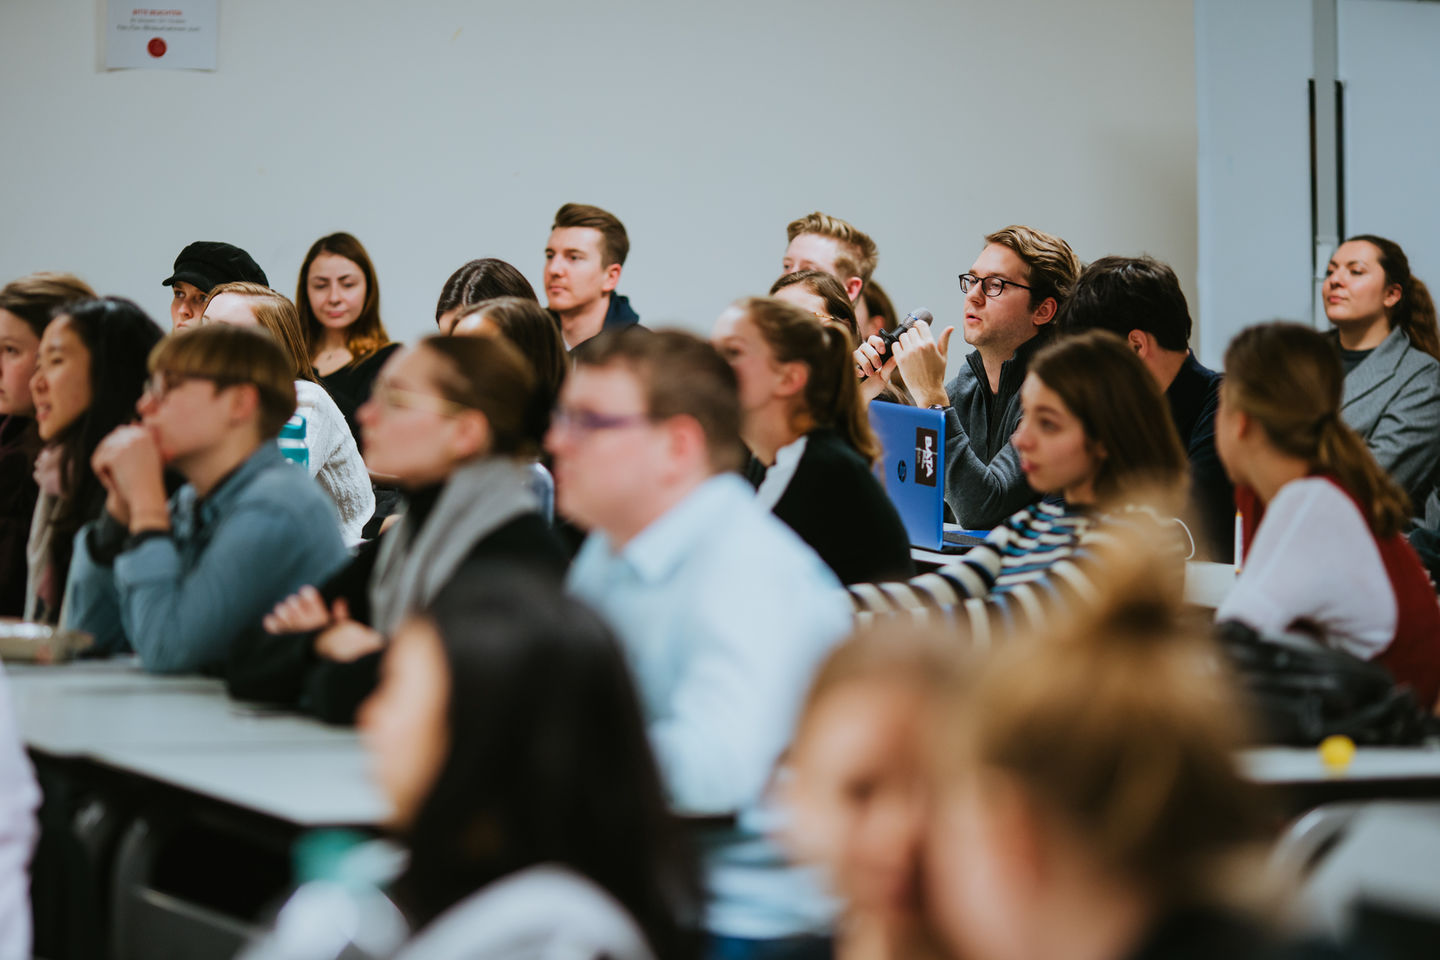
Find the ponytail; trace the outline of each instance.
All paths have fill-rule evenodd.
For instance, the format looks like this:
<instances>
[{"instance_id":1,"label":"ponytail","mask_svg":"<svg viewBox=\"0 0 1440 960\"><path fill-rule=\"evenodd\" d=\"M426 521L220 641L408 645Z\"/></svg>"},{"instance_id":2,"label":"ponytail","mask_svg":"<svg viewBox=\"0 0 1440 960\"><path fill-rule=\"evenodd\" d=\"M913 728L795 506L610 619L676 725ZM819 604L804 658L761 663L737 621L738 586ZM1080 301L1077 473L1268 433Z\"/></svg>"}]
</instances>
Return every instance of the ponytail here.
<instances>
[{"instance_id":1,"label":"ponytail","mask_svg":"<svg viewBox=\"0 0 1440 960\"><path fill-rule=\"evenodd\" d=\"M811 419L815 426L832 429L871 466L880 458L880 446L871 428L854 372L853 357L854 343L848 331L840 325L822 321L795 305L770 298L751 298L738 304L768 344L779 362L800 362L809 370L803 396L804 409L796 412Z\"/></svg>"},{"instance_id":2,"label":"ponytail","mask_svg":"<svg viewBox=\"0 0 1440 960\"><path fill-rule=\"evenodd\" d=\"M1374 235L1363 234L1348 238L1346 242L1361 241L1371 244L1379 252L1378 261L1384 273L1387 286L1391 284L1399 285L1402 291L1400 300L1389 311L1388 318L1392 328L1400 328L1415 348L1440 361L1440 328L1437 324L1436 307L1426 285L1412 274L1408 259L1402 248L1393 241Z\"/></svg>"},{"instance_id":3,"label":"ponytail","mask_svg":"<svg viewBox=\"0 0 1440 960\"><path fill-rule=\"evenodd\" d=\"M861 401L858 383L853 371L853 343L844 329L835 324L821 323L823 353L819 363L810 363L810 374L805 393L808 407L819 425L832 427L871 467L880 456L879 444L870 425L867 411ZM819 411L829 411L829 423Z\"/></svg>"},{"instance_id":4,"label":"ponytail","mask_svg":"<svg viewBox=\"0 0 1440 960\"><path fill-rule=\"evenodd\" d=\"M1332 477L1357 499L1371 529L1379 538L1389 537L1401 531L1409 523L1411 506L1407 494L1379 465L1362 439L1334 413L1323 418L1317 429L1315 464L1318 471Z\"/></svg>"},{"instance_id":5,"label":"ponytail","mask_svg":"<svg viewBox=\"0 0 1440 960\"><path fill-rule=\"evenodd\" d=\"M1305 461L1313 471L1331 476L1356 499L1372 531L1379 537L1392 536L1404 527L1410 518L1408 496L1378 463L1362 439L1340 417L1343 371L1330 341L1315 329L1292 323L1268 323L1245 329L1233 339L1225 354L1225 399L1259 424L1268 440L1279 452Z\"/></svg>"}]
</instances>

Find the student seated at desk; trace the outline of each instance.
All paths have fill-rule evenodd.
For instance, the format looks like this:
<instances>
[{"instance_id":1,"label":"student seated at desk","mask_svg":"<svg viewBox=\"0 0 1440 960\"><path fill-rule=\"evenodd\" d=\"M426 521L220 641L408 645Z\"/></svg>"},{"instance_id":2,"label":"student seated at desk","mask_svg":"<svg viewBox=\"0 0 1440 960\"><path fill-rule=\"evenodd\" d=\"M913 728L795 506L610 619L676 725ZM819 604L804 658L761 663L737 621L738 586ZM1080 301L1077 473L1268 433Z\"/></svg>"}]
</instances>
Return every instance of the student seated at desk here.
<instances>
[{"instance_id":1,"label":"student seated at desk","mask_svg":"<svg viewBox=\"0 0 1440 960\"><path fill-rule=\"evenodd\" d=\"M91 464L98 445L112 430L131 419L146 382L146 358L164 333L135 303L119 298L78 300L58 309L41 336L30 386L39 438L44 445L35 462L35 474L40 490L29 535L25 619L54 624L61 621L77 531L103 513L107 493Z\"/></svg>"},{"instance_id":2,"label":"student seated at desk","mask_svg":"<svg viewBox=\"0 0 1440 960\"><path fill-rule=\"evenodd\" d=\"M359 410L367 463L373 473L390 478L406 493L403 517L329 582L319 579L277 605L263 623L270 636L250 638L236 649L228 670L230 692L240 698L299 705L331 722L351 723L358 704L374 688L381 648L404 618L429 604L444 586L461 575L473 580L500 568L529 571L535 577L558 585L566 567L565 555L543 516L529 477L527 458L539 441L533 418L534 375L516 348L500 337L436 337L397 353L382 369L369 400Z\"/></svg>"},{"instance_id":3,"label":"student seated at desk","mask_svg":"<svg viewBox=\"0 0 1440 960\"><path fill-rule=\"evenodd\" d=\"M1397 683L1409 685L1423 706L1431 708L1440 694L1440 603L1424 568L1401 532L1409 518L1409 502L1397 483L1382 469L1359 436L1341 419L1342 367L1325 335L1300 325L1277 323L1256 326L1239 333L1227 349L1216 431L1217 449L1238 489L1244 517L1246 555L1238 581L1217 612L1217 619L1241 620L1259 632L1305 631L1334 647L1387 667Z\"/></svg>"},{"instance_id":4,"label":"student seated at desk","mask_svg":"<svg viewBox=\"0 0 1440 960\"><path fill-rule=\"evenodd\" d=\"M1426 284L1413 274L1405 252L1393 241L1373 235L1358 235L1343 242L1330 258L1323 287L1326 315L1334 326L1331 342L1338 348L1344 375L1341 417L1360 435L1382 468L1405 490L1418 516L1440 480L1440 335L1434 303Z\"/></svg>"},{"instance_id":5,"label":"student seated at desk","mask_svg":"<svg viewBox=\"0 0 1440 960\"><path fill-rule=\"evenodd\" d=\"M253 283L235 282L215 286L203 308L202 323L226 323L266 330L286 351L294 366L297 414L305 419L305 445L308 453L307 469L336 504L346 544L359 543L364 528L374 511L375 498L363 459L340 410L314 373L296 307L289 299L268 287Z\"/></svg>"},{"instance_id":6,"label":"student seated at desk","mask_svg":"<svg viewBox=\"0 0 1440 960\"><path fill-rule=\"evenodd\" d=\"M70 274L40 273L18 279L0 287L0 616L17 617L24 616L27 584L27 543L40 490L33 475L41 444L35 421L35 407L29 385L35 371L40 339L55 309L73 301L94 298L93 290Z\"/></svg>"},{"instance_id":7,"label":"student seated at desk","mask_svg":"<svg viewBox=\"0 0 1440 960\"><path fill-rule=\"evenodd\" d=\"M569 573L568 589L600 612L620 636L638 680L651 738L674 805L699 813L739 814L734 828L714 830L704 849L709 895L704 922L714 957L752 958L823 947L832 909L807 873L788 864L768 836L769 787L809 678L830 647L851 628L838 579L796 534L755 501L754 492L734 471L743 455L735 373L711 345L683 332L628 329L601 334L579 353L546 444L554 455L560 510L593 529Z\"/></svg>"},{"instance_id":8,"label":"student seated at desk","mask_svg":"<svg viewBox=\"0 0 1440 960\"><path fill-rule=\"evenodd\" d=\"M798 533L845 584L913 574L908 535L896 509L870 468L881 452L859 397L851 357L852 343L843 329L821 321L793 304L765 297L738 301L718 319L711 340L736 372L742 413L741 437L766 471L757 491L758 501Z\"/></svg>"},{"instance_id":9,"label":"student seated at desk","mask_svg":"<svg viewBox=\"0 0 1440 960\"><path fill-rule=\"evenodd\" d=\"M1221 375L1201 365L1188 347L1192 324L1185 298L1173 268L1152 258L1110 257L1098 259L1085 268L1056 320L1060 336L1100 328L1119 335L1135 351L1159 385L1189 462L1190 480L1187 516L1199 559L1232 563L1234 556L1234 491L1214 448L1214 420Z\"/></svg>"},{"instance_id":10,"label":"student seated at desk","mask_svg":"<svg viewBox=\"0 0 1440 960\"><path fill-rule=\"evenodd\" d=\"M1105 576L1097 550L1126 527L1173 526L1150 509L1170 517L1183 498L1186 462L1158 387L1138 357L1117 336L1100 330L1065 338L1036 354L1020 392L1023 415L1012 441L1028 483L1038 493L1059 494L1063 503L1036 503L1010 517L955 563L905 583L856 585L849 588L858 614L864 616L936 609L953 611L979 643L998 630L1013 630L1017 621L1043 621L1057 608L1084 605ZM1182 578L1184 550L1175 550L1173 571L1162 566L1155 575Z\"/></svg>"},{"instance_id":11,"label":"student seated at desk","mask_svg":"<svg viewBox=\"0 0 1440 960\"><path fill-rule=\"evenodd\" d=\"M464 574L442 593L425 616L404 622L386 653L382 682L362 710L361 725L375 778L393 810L388 825L408 849L408 864L387 891L413 928L394 960L692 960L698 955L697 916L702 901L692 851L668 809L628 666L613 636L593 613L549 585L507 572L473 579ZM246 954L246 960L275 960L297 956L284 948L308 917L285 911L274 934Z\"/></svg>"},{"instance_id":12,"label":"student seated at desk","mask_svg":"<svg viewBox=\"0 0 1440 960\"><path fill-rule=\"evenodd\" d=\"M287 462L273 440L296 407L290 360L268 335L241 327L212 325L170 336L150 356L151 381L137 406L143 424L118 427L97 448L91 463L106 492L105 513L78 534L67 599L69 625L94 635L96 653L134 649L146 670L159 673L220 672L237 638L253 628L274 604L304 584L328 576L342 565L346 556L333 504L305 471ZM167 465L184 477L187 483L167 502L162 473Z\"/></svg>"}]
</instances>

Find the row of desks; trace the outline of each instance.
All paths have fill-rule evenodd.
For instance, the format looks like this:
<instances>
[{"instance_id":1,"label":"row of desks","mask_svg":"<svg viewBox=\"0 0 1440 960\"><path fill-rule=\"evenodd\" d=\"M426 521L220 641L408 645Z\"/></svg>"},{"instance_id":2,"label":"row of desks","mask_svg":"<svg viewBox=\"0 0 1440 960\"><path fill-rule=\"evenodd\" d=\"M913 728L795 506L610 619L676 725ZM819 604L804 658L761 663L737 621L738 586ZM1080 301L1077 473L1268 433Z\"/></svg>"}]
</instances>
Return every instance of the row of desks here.
<instances>
[{"instance_id":1,"label":"row of desks","mask_svg":"<svg viewBox=\"0 0 1440 960\"><path fill-rule=\"evenodd\" d=\"M54 758L90 761L120 771L147 778L299 826L373 825L385 819L386 804L367 775L365 756L356 733L300 717L257 709L227 699L221 681L195 677L155 677L142 674L132 660L75 663L59 668L17 665L7 667L19 730L30 751Z\"/></svg>"},{"instance_id":2,"label":"row of desks","mask_svg":"<svg viewBox=\"0 0 1440 960\"><path fill-rule=\"evenodd\" d=\"M112 903L113 928L91 936L62 935L49 957L144 956L156 939L132 932L161 930L150 915L176 900L143 887L164 842L161 826L173 829L184 819L270 851L271 860L281 859L300 831L329 826L371 828L385 821L388 807L368 775L365 753L356 733L300 717L261 710L229 700L218 680L144 676L133 661L80 662L60 667L6 666L18 727L47 789L46 804L73 801L73 807L48 820L51 831L60 822L70 848L100 849L91 839L67 834L83 833L81 809L98 795L107 801L118 823L80 886L93 892L89 901L74 898L75 880L65 877L63 906L49 929L66 928L65 916L107 901ZM1271 788L1292 815L1323 801L1387 797L1440 797L1440 748L1363 748L1343 774L1327 770L1314 749L1265 748L1246 751L1240 761L1245 775ZM172 956L215 956L218 942L233 946L243 940L245 925L219 917L193 952L171 951ZM98 942L113 938L116 949L97 954ZM224 870L222 865L206 862L204 871ZM203 915L202 907L183 907L193 916ZM175 937L173 924L159 938ZM43 927L37 899L37 933Z\"/></svg>"}]
</instances>

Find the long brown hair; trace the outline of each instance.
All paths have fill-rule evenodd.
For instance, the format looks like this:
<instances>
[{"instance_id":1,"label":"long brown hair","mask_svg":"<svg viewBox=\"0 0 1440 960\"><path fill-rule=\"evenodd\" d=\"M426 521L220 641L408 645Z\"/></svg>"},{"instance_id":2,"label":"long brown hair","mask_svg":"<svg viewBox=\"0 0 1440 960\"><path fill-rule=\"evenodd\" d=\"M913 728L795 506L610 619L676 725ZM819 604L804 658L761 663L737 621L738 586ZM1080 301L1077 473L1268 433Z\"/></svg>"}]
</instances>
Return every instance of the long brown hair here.
<instances>
[{"instance_id":1,"label":"long brown hair","mask_svg":"<svg viewBox=\"0 0 1440 960\"><path fill-rule=\"evenodd\" d=\"M1305 460L1314 471L1331 476L1357 500L1374 534L1383 537L1397 533L1410 519L1410 503L1403 489L1381 468L1362 439L1340 418L1344 374L1332 343L1317 330L1294 323L1267 323L1245 329L1232 340L1225 354L1225 379L1221 387L1225 403L1258 422L1271 444L1282 453Z\"/></svg>"},{"instance_id":2,"label":"long brown hair","mask_svg":"<svg viewBox=\"0 0 1440 960\"><path fill-rule=\"evenodd\" d=\"M853 340L842 328L822 321L795 305L771 298L749 298L737 304L770 347L777 361L803 363L809 372L803 395L804 410L817 426L832 428L872 466L880 455L880 447L871 428L865 407L861 401L853 364Z\"/></svg>"},{"instance_id":3,"label":"long brown hair","mask_svg":"<svg viewBox=\"0 0 1440 960\"><path fill-rule=\"evenodd\" d=\"M356 363L391 342L381 320L379 307L380 297L378 282L372 262L360 241L349 233L339 232L317 239L307 253L300 268L295 301L306 336L309 352L312 358L322 341L324 328L315 315L308 294L308 272L314 261L323 253L330 253L350 260L358 265L366 282L366 294L360 315L345 331L347 347Z\"/></svg>"},{"instance_id":4,"label":"long brown hair","mask_svg":"<svg viewBox=\"0 0 1440 960\"><path fill-rule=\"evenodd\" d=\"M1119 337L1106 331L1094 330L1063 338L1036 354L1028 371L1056 393L1081 424L1087 438L1105 451L1094 483L1095 493L1102 504L1115 505L1149 499L1155 508L1173 511L1181 504L1187 480L1188 463L1160 389L1140 359Z\"/></svg>"},{"instance_id":5,"label":"long brown hair","mask_svg":"<svg viewBox=\"0 0 1440 960\"><path fill-rule=\"evenodd\" d=\"M1384 272L1387 286L1392 284L1401 286L1401 298L1388 312L1387 316L1392 328L1397 327L1403 331L1414 347L1440 360L1440 327L1437 323L1436 307L1426 285L1412 274L1407 256L1399 245L1388 239L1374 235L1363 234L1348 238L1347 242L1362 241L1372 244L1379 253L1378 262Z\"/></svg>"},{"instance_id":6,"label":"long brown hair","mask_svg":"<svg viewBox=\"0 0 1440 960\"><path fill-rule=\"evenodd\" d=\"M221 284L212 289L206 303L213 301L216 296L226 293L242 296L248 301L257 321L285 350L292 360L295 369L293 379L317 382L303 328L296 305L277 291L256 283L239 281Z\"/></svg>"}]
</instances>

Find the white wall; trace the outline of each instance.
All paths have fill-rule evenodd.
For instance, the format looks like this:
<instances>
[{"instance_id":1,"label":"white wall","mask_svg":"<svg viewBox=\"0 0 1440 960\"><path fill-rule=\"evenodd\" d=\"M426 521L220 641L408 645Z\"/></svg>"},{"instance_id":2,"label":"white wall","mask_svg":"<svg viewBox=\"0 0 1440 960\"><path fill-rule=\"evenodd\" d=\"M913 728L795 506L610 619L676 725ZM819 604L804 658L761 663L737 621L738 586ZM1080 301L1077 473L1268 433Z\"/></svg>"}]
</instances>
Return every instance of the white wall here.
<instances>
[{"instance_id":1,"label":"white wall","mask_svg":"<svg viewBox=\"0 0 1440 960\"><path fill-rule=\"evenodd\" d=\"M1199 0L1195 6L1198 149L1199 269L1201 360L1218 369L1227 343L1241 328L1281 317L1303 322L1311 315L1311 219L1308 85L1314 57L1311 0Z\"/></svg>"},{"instance_id":2,"label":"white wall","mask_svg":"<svg viewBox=\"0 0 1440 960\"><path fill-rule=\"evenodd\" d=\"M226 239L250 250L280 289L293 292L300 258L316 236L343 228L361 237L378 265L386 323L399 339L429 332L438 288L452 269L473 256L503 256L537 282L550 216L563 201L577 200L609 207L627 223L633 248L621 285L648 324L674 319L700 330L735 296L763 291L778 273L787 220L820 207L872 232L882 250L878 276L903 310L921 304L953 322L961 304L955 277L970 264L984 232L1014 221L1065 235L1083 258L1145 251L1170 262L1193 292L1196 251L1194 21L1190 0L1030 0L1026 2L750 0L708 5L640 0L503 4L473 0L223 0L218 72L102 71L97 33L104 6L94 0L3 0L0 4L0 217L0 279L39 269L74 269L103 291L132 296L164 320L168 291L159 285L180 247L194 239Z\"/></svg>"},{"instance_id":3,"label":"white wall","mask_svg":"<svg viewBox=\"0 0 1440 960\"><path fill-rule=\"evenodd\" d=\"M1433 295L1440 286L1440 203L1436 202L1437 165L1440 161L1440 4L1389 0L1346 0L1339 5L1339 54L1341 78L1345 85L1345 223L1347 234L1370 233L1388 237L1404 247L1413 273L1429 284Z\"/></svg>"}]
</instances>

